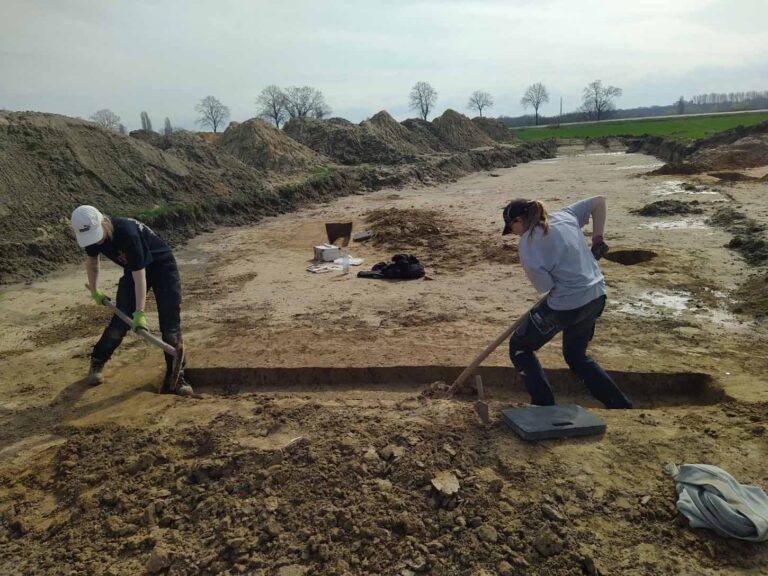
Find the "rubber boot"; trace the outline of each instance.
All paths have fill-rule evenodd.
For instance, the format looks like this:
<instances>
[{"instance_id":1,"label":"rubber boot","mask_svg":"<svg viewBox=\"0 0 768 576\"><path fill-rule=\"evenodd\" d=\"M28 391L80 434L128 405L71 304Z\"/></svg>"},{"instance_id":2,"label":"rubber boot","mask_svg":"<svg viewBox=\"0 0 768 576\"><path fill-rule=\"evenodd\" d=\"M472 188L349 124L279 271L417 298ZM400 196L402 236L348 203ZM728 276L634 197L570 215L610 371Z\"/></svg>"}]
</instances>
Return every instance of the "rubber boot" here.
<instances>
[{"instance_id":1,"label":"rubber boot","mask_svg":"<svg viewBox=\"0 0 768 576\"><path fill-rule=\"evenodd\" d=\"M104 363L99 362L92 358L91 360L90 367L88 374L85 378L84 381L87 385L92 386L97 386L103 383L104 379L103 375Z\"/></svg>"},{"instance_id":2,"label":"rubber boot","mask_svg":"<svg viewBox=\"0 0 768 576\"><path fill-rule=\"evenodd\" d=\"M193 389L189 383L185 380L183 372L179 375L179 379L177 385L176 390L172 389L173 382L172 381L172 375L166 375L160 393L165 394L174 393L181 396L189 396L194 393Z\"/></svg>"}]
</instances>

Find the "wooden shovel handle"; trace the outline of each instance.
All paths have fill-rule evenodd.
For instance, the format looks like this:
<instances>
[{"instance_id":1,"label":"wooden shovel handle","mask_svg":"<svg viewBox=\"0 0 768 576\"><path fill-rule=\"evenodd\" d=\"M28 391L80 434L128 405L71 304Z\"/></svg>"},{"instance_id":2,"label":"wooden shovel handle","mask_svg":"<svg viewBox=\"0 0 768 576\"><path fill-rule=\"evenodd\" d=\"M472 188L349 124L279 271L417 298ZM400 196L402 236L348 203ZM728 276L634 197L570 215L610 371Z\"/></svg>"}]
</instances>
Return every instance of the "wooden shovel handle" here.
<instances>
[{"instance_id":1,"label":"wooden shovel handle","mask_svg":"<svg viewBox=\"0 0 768 576\"><path fill-rule=\"evenodd\" d=\"M525 318L528 312L525 313L486 347L459 376L450 387L446 393L446 397L450 398L465 382L474 372L478 367L503 341L510 337L513 332L518 328ZM537 306L548 297L546 295L533 306Z\"/></svg>"},{"instance_id":2,"label":"wooden shovel handle","mask_svg":"<svg viewBox=\"0 0 768 576\"><path fill-rule=\"evenodd\" d=\"M162 349L166 353L175 357L177 356L177 349L143 329L138 330L136 330L136 334L150 344ZM133 324L132 319L126 314L117 308L115 304L113 304L110 298L106 297L104 299L104 305L108 307L109 309L129 326Z\"/></svg>"}]
</instances>

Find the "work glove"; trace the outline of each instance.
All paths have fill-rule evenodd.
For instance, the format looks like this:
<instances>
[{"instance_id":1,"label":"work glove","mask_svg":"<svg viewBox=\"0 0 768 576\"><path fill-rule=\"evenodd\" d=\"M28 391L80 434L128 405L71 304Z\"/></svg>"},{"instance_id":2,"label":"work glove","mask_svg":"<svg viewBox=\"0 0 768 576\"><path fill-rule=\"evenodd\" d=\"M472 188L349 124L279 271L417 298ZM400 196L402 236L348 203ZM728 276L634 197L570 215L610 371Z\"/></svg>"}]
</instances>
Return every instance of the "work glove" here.
<instances>
[{"instance_id":1,"label":"work glove","mask_svg":"<svg viewBox=\"0 0 768 576\"><path fill-rule=\"evenodd\" d=\"M145 312L141 311L135 311L132 316L132 329L137 332L139 329L148 330L148 325L146 317Z\"/></svg>"},{"instance_id":2,"label":"work glove","mask_svg":"<svg viewBox=\"0 0 768 576\"><path fill-rule=\"evenodd\" d=\"M107 300L109 299L108 298L103 292L98 289L94 289L96 290L92 292L92 297L97 304L100 305L104 305L106 299Z\"/></svg>"},{"instance_id":3,"label":"work glove","mask_svg":"<svg viewBox=\"0 0 768 576\"><path fill-rule=\"evenodd\" d=\"M602 235L596 235L592 237L592 242L591 251L593 255L596 260L600 260L609 250L608 245L604 241Z\"/></svg>"}]
</instances>

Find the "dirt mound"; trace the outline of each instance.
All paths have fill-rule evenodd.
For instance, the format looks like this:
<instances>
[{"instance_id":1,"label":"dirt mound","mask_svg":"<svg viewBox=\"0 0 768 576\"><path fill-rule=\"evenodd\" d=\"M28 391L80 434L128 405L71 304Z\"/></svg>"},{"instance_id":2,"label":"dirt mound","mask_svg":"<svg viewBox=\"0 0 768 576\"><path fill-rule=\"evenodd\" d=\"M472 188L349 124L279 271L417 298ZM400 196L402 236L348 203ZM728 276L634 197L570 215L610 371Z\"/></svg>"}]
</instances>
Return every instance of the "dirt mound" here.
<instances>
[{"instance_id":1,"label":"dirt mound","mask_svg":"<svg viewBox=\"0 0 768 576\"><path fill-rule=\"evenodd\" d=\"M448 109L443 114L432 121L437 133L438 137L452 149L461 150L468 150L474 148L494 146L497 143L492 139L472 122L469 118L455 111Z\"/></svg>"},{"instance_id":2,"label":"dirt mound","mask_svg":"<svg viewBox=\"0 0 768 576\"><path fill-rule=\"evenodd\" d=\"M768 243L762 235L767 226L749 218L729 205L718 209L713 216L708 219L709 224L723 227L734 235L733 239L728 243L727 247L738 251L749 264L756 266L768 263Z\"/></svg>"},{"instance_id":3,"label":"dirt mound","mask_svg":"<svg viewBox=\"0 0 768 576\"><path fill-rule=\"evenodd\" d=\"M638 209L630 210L631 213L643 216L663 216L672 215L695 214L700 214L704 212L700 205L699 201L695 200L688 202L670 199L653 202Z\"/></svg>"},{"instance_id":4,"label":"dirt mound","mask_svg":"<svg viewBox=\"0 0 768 576\"><path fill-rule=\"evenodd\" d=\"M656 156L669 163L650 174L696 174L702 172L756 167L768 165L768 122L750 126L741 126L718 133L708 138L700 139L688 144L655 136L636 138L625 138L629 152L642 152Z\"/></svg>"},{"instance_id":5,"label":"dirt mound","mask_svg":"<svg viewBox=\"0 0 768 576\"><path fill-rule=\"evenodd\" d=\"M514 133L501 121L497 119L482 117L476 117L471 120L474 125L496 142L508 142L514 140Z\"/></svg>"},{"instance_id":6,"label":"dirt mound","mask_svg":"<svg viewBox=\"0 0 768 576\"><path fill-rule=\"evenodd\" d=\"M375 137L381 140L404 155L417 155L432 152L431 148L425 145L418 137L397 121L385 111L380 111L368 120L361 123L361 127Z\"/></svg>"},{"instance_id":7,"label":"dirt mound","mask_svg":"<svg viewBox=\"0 0 768 576\"><path fill-rule=\"evenodd\" d=\"M419 119L407 119L401 123L411 134L411 137L421 149L428 149L434 152L445 152L449 151L449 147L441 140L435 126L430 122Z\"/></svg>"},{"instance_id":8,"label":"dirt mound","mask_svg":"<svg viewBox=\"0 0 768 576\"><path fill-rule=\"evenodd\" d=\"M184 160L209 168L217 169L227 167L237 168L241 163L233 156L212 145L198 133L183 131L177 131L168 136L164 136L154 145Z\"/></svg>"},{"instance_id":9,"label":"dirt mound","mask_svg":"<svg viewBox=\"0 0 768 576\"><path fill-rule=\"evenodd\" d=\"M287 135L315 151L334 159L342 164L349 165L368 163L391 165L413 160L414 151L404 152L401 147L395 146L360 126L351 123L345 124L308 118L295 118L286 123L284 130Z\"/></svg>"},{"instance_id":10,"label":"dirt mound","mask_svg":"<svg viewBox=\"0 0 768 576\"><path fill-rule=\"evenodd\" d=\"M732 308L733 312L752 315L756 318L765 318L768 314L768 272L750 277L733 295L737 299Z\"/></svg>"},{"instance_id":11,"label":"dirt mound","mask_svg":"<svg viewBox=\"0 0 768 576\"><path fill-rule=\"evenodd\" d=\"M759 181L762 179L755 177L749 176L745 174L738 172L724 172L711 172L707 174L722 181L729 182L740 182Z\"/></svg>"},{"instance_id":12,"label":"dirt mound","mask_svg":"<svg viewBox=\"0 0 768 576\"><path fill-rule=\"evenodd\" d=\"M704 167L708 170L731 170L758 167L768 165L768 133L764 133L745 137L730 143L700 149L689 157L687 161L692 164Z\"/></svg>"},{"instance_id":13,"label":"dirt mound","mask_svg":"<svg viewBox=\"0 0 768 576\"><path fill-rule=\"evenodd\" d=\"M373 244L377 246L383 246L396 252L415 247L429 247L436 250L443 249L449 238L456 238L458 234L444 216L435 210L384 208L371 211L366 216L366 222L373 234L372 239Z\"/></svg>"},{"instance_id":14,"label":"dirt mound","mask_svg":"<svg viewBox=\"0 0 768 576\"><path fill-rule=\"evenodd\" d=\"M286 173L311 170L328 162L327 160L261 119L255 118L239 124L231 124L214 145L249 165L258 169Z\"/></svg>"},{"instance_id":15,"label":"dirt mound","mask_svg":"<svg viewBox=\"0 0 768 576\"><path fill-rule=\"evenodd\" d=\"M367 213L366 218L367 226L373 233L372 241L374 245L384 247L395 253L411 253L418 257L427 268L428 274L430 270L461 272L476 266L489 263L500 264L514 264L519 262L517 245L510 242L500 242L497 237L488 235L488 231L471 230L460 222L448 220L444 214L433 210L415 209L381 208Z\"/></svg>"},{"instance_id":16,"label":"dirt mound","mask_svg":"<svg viewBox=\"0 0 768 576\"><path fill-rule=\"evenodd\" d=\"M212 171L139 140L103 129L90 122L52 114L0 112L0 225L4 231L0 246L0 283L32 277L66 261L81 258L82 254L71 236L68 221L72 208L83 203L93 204L109 214L136 215L141 212L148 216L167 212L169 206L183 206L214 201L242 194L257 197L266 193L261 173L233 159L226 169ZM173 230L165 229L170 240L174 238Z\"/></svg>"}]
</instances>

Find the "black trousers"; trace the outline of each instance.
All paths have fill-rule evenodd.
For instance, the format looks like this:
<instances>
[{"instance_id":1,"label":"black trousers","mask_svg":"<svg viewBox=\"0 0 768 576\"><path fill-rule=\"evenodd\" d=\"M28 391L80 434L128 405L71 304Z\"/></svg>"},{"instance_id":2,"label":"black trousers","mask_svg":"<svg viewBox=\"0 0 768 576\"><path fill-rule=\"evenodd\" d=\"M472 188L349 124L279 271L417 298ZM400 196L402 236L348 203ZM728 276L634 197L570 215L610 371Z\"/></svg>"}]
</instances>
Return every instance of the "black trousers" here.
<instances>
[{"instance_id":1,"label":"black trousers","mask_svg":"<svg viewBox=\"0 0 768 576\"><path fill-rule=\"evenodd\" d=\"M182 295L180 277L175 259L172 257L160 262L155 262L146 268L147 290L154 292L158 313L162 340L174 347L178 347L182 341L180 311ZM91 357L95 364L102 365L109 360L122 341L130 327L115 314L93 349ZM135 286L131 272L126 271L119 281L115 305L120 310L130 317L136 309L135 296ZM166 364L166 378L172 373L174 357L164 353Z\"/></svg>"},{"instance_id":2,"label":"black trousers","mask_svg":"<svg viewBox=\"0 0 768 576\"><path fill-rule=\"evenodd\" d=\"M586 354L587 347L593 336L597 319L602 314L607 297L602 296L574 310L553 310L547 305L546 300L530 309L520 326L509 340L511 361L522 376L533 403L537 405L553 405L555 401L550 384L534 352L548 342L559 332L563 331L563 355L569 367L586 386L592 395L600 401L608 408L632 408L631 400L622 392L611 378L595 360Z\"/></svg>"}]
</instances>

